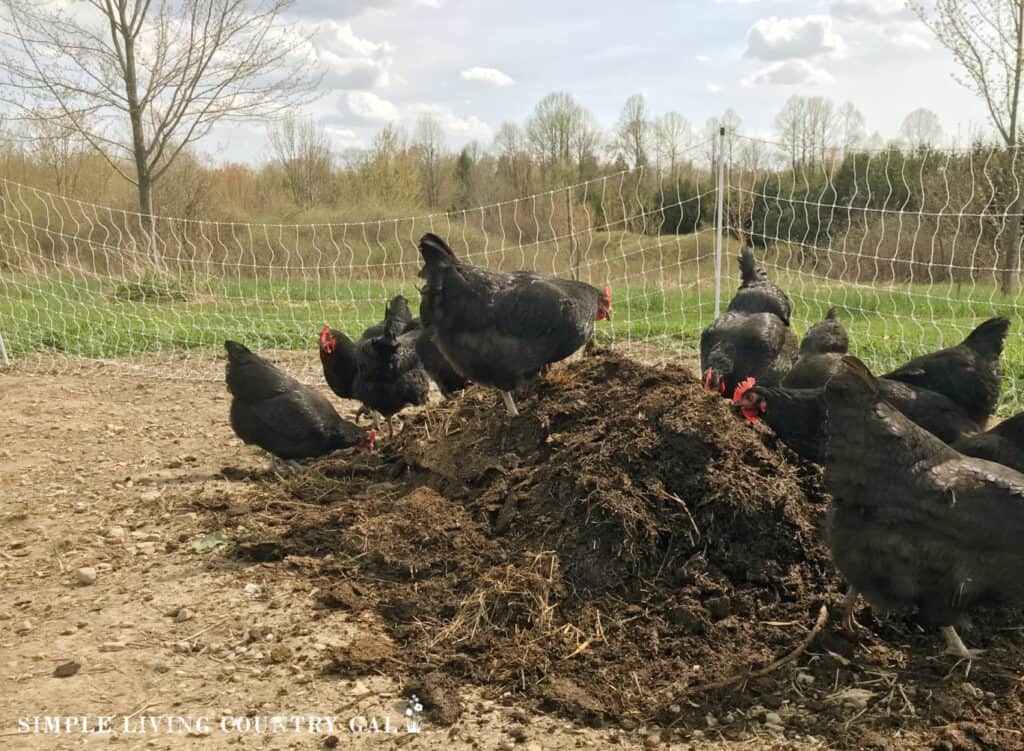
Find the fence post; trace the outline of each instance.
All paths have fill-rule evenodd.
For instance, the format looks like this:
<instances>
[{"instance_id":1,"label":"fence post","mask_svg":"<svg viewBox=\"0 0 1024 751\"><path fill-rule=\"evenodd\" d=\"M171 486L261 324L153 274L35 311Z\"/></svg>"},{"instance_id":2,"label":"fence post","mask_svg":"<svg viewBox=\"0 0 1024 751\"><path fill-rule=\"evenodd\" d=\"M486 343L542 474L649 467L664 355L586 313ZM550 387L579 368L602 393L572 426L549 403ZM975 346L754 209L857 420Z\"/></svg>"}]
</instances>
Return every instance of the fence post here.
<instances>
[{"instance_id":1,"label":"fence post","mask_svg":"<svg viewBox=\"0 0 1024 751\"><path fill-rule=\"evenodd\" d=\"M580 261L575 233L573 210L573 202L572 187L567 187L566 192L567 220L570 248L570 260L572 271L573 279L578 281L580 278Z\"/></svg>"},{"instance_id":2,"label":"fence post","mask_svg":"<svg viewBox=\"0 0 1024 751\"><path fill-rule=\"evenodd\" d=\"M721 298L721 291L723 228L723 206L725 201L724 166L725 127L721 126L719 131L718 156L717 190L716 225L715 256L715 317L720 316Z\"/></svg>"},{"instance_id":3,"label":"fence post","mask_svg":"<svg viewBox=\"0 0 1024 751\"><path fill-rule=\"evenodd\" d=\"M5 366L10 366L11 362L8 355L4 341L2 333L0 333L0 362Z\"/></svg>"}]
</instances>

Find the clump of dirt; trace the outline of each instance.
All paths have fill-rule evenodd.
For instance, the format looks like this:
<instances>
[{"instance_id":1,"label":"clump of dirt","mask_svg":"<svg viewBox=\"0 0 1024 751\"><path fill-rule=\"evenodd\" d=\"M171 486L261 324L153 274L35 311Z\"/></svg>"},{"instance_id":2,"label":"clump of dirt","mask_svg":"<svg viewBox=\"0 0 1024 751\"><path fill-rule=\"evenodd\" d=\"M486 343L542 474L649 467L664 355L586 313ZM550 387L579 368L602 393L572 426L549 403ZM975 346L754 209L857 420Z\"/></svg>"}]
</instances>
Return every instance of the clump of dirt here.
<instances>
[{"instance_id":1,"label":"clump of dirt","mask_svg":"<svg viewBox=\"0 0 1024 751\"><path fill-rule=\"evenodd\" d=\"M409 418L399 438L377 455L326 460L312 472L271 489L303 502L274 541L280 555L323 557L321 606L378 611L397 649L387 662L402 661L413 683L428 674L473 682L590 724L616 721L627 727L653 722L705 728L705 714L778 708L794 679L788 669L756 674L802 643L823 605L839 602L838 581L818 531L826 505L817 469L798 460L765 431L737 420L725 399L704 395L694 374L674 368L651 368L608 353L558 367L516 396L522 417L508 419L494 391L472 387L458 399ZM851 644L825 628L813 647L822 658L800 668L824 687L862 669L850 662ZM829 721L826 703L819 700L799 722L842 728L847 716ZM346 653L333 669L358 670L360 662ZM885 668L904 658L879 658Z\"/></svg>"}]
</instances>

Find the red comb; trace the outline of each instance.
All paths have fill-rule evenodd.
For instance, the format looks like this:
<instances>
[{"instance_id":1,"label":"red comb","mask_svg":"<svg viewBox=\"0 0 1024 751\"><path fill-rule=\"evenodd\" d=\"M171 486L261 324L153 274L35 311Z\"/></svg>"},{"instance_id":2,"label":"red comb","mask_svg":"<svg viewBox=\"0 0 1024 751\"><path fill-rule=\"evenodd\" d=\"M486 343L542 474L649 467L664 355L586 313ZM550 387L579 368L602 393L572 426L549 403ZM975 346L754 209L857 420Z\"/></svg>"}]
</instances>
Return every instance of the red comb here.
<instances>
[{"instance_id":1,"label":"red comb","mask_svg":"<svg viewBox=\"0 0 1024 751\"><path fill-rule=\"evenodd\" d=\"M610 287L605 286L607 287L604 288L604 293L609 303L610 303L612 299L612 295Z\"/></svg>"},{"instance_id":2,"label":"red comb","mask_svg":"<svg viewBox=\"0 0 1024 751\"><path fill-rule=\"evenodd\" d=\"M733 404L738 403L742 396L754 386L756 385L756 379L752 376L739 383L734 390L733 399Z\"/></svg>"}]
</instances>

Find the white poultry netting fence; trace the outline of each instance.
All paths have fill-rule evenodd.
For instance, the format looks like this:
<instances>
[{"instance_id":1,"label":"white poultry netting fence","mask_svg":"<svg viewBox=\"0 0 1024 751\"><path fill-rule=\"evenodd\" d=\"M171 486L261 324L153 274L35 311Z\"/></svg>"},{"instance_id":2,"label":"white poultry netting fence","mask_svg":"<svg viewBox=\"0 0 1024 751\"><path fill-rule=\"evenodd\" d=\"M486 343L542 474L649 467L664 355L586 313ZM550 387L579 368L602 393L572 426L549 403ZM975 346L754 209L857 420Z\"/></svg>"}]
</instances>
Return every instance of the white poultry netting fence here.
<instances>
[{"instance_id":1,"label":"white poultry netting fence","mask_svg":"<svg viewBox=\"0 0 1024 751\"><path fill-rule=\"evenodd\" d=\"M1012 323L1003 356L1004 389L1001 411L1019 410L1024 396L1024 325L1021 292L1021 212L1024 207L1024 153L985 146L963 151L925 149L909 152L893 147L879 151L815 157L789 145L736 136L726 143L725 232L749 236L768 271L793 299L795 328L801 332L835 305L851 336L851 352L861 357L877 372L885 372L916 355L960 342L979 322L996 315L1008 316ZM731 290L736 274L730 263L725 288Z\"/></svg>"},{"instance_id":2,"label":"white poultry netting fence","mask_svg":"<svg viewBox=\"0 0 1024 751\"><path fill-rule=\"evenodd\" d=\"M382 317L386 300L401 292L418 308L418 239L426 230L441 234L466 261L506 270L525 269L578 278L613 290L613 321L597 326L602 340L653 361L693 356L701 331L716 315L716 203L723 196L721 298L724 306L738 283L736 257L741 233L750 238L768 271L794 299L794 326L799 334L835 304L851 334L852 350L880 372L920 352L957 342L978 322L998 313L1013 319L1004 365L1007 376L1003 410L1019 406L1024 377L1018 243L1008 242L1020 222L1022 184L1014 155L995 149L907 154L894 149L871 153L800 155L780 144L735 136L694 145L672 169L631 169L518 199L468 209L399 219L331 224L252 224L155 217L150 227L137 213L90 204L0 179L0 331L8 357L22 368L52 372L95 362L149 376L191 379L221 379L223 340L233 338L286 359L289 369L308 382L320 381L315 339L324 322L354 335ZM714 155L725 152L721 185Z\"/></svg>"},{"instance_id":3,"label":"white poultry netting fence","mask_svg":"<svg viewBox=\"0 0 1024 751\"><path fill-rule=\"evenodd\" d=\"M522 198L464 210L398 219L331 224L252 224L155 217L150 230L140 214L86 203L0 179L0 329L9 357L24 367L52 371L96 361L157 377L222 379L222 341L232 337L257 350L299 350L309 356L287 359L290 369L308 383L321 380L315 348L319 331L326 322L353 335L382 319L387 300L401 292L418 309L419 238L428 230L445 237L461 259L503 270L527 269L584 280L613 288L615 320L600 330L603 340L628 348L656 344L675 351L692 346L701 321L709 321L714 230L709 223L717 191L709 176L693 170L684 178L643 169L624 171Z\"/></svg>"}]
</instances>

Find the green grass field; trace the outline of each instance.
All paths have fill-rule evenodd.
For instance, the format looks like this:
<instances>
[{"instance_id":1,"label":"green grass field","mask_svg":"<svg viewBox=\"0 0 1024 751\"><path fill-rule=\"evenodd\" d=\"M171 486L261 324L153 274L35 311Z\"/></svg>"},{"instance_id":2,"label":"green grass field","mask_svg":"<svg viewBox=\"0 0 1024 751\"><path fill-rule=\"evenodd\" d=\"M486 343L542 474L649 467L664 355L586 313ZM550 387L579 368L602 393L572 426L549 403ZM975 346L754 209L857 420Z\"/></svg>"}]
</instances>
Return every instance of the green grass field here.
<instances>
[{"instance_id":1,"label":"green grass field","mask_svg":"<svg viewBox=\"0 0 1024 751\"><path fill-rule=\"evenodd\" d=\"M314 347L320 327L326 322L354 336L383 317L384 301L398 292L408 297L415 312L420 297L414 285L382 281L322 282L252 279L190 281L187 286L144 279L130 284L69 276L16 274L0 277L0 331L13 358L34 352L66 353L91 358L128 358L151 352L191 352L220 349L225 338L236 338L254 348L308 349ZM878 372L888 369L915 355L960 341L975 324L992 315L1007 315L1013 323L1003 357L1005 381L1001 414L1011 413L1024 407L1024 324L1021 307L1015 298L1002 298L988 287L951 286L879 288L841 283L795 273L775 272L775 277L794 300L794 327L799 335L834 304L851 336L852 350ZM598 325L599 341L623 345L636 342L697 350L700 332L714 316L714 294L710 281L698 284L693 270L655 277L660 283L676 282L675 288L639 284L613 285L613 321ZM729 300L737 281L730 274L723 283L723 305ZM709 278L713 269L706 261L700 273Z\"/></svg>"}]
</instances>

